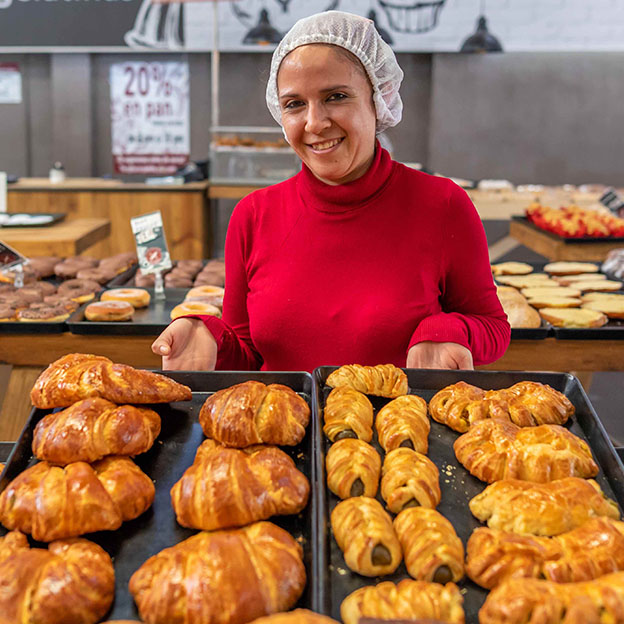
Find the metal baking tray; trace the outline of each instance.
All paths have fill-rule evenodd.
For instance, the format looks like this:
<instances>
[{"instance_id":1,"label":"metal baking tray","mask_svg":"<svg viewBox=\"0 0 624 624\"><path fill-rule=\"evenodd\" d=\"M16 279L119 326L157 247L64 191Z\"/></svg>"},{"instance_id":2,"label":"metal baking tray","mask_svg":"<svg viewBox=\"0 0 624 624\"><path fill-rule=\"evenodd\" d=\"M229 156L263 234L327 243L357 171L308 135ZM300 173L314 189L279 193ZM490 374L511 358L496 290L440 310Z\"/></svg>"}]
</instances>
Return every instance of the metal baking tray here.
<instances>
[{"instance_id":1,"label":"metal baking tray","mask_svg":"<svg viewBox=\"0 0 624 624\"><path fill-rule=\"evenodd\" d=\"M593 237L589 236L579 237L565 237L541 228L536 225L525 216L516 215L511 217L512 220L524 223L532 228L537 232L545 234L553 239L553 240L562 241L566 244L585 243L595 243L599 242L614 243L620 242L624 243L624 237L608 236L610 237Z\"/></svg>"},{"instance_id":2,"label":"metal baking tray","mask_svg":"<svg viewBox=\"0 0 624 624\"><path fill-rule=\"evenodd\" d=\"M428 402L438 390L462 380L485 389L501 389L523 380L543 382L562 392L571 400L577 410L571 422L567 426L571 431L588 442L601 471L596 479L608 496L616 500L622 509L624 505L624 467L577 378L567 373L554 373L422 370L406 369L411 394L417 394ZM482 524L470 513L468 502L485 488L486 484L472 476L456 459L453 450L453 443L460 434L443 425L431 420L428 456L439 468L442 499L437 510L450 520L465 546L473 530ZM318 602L323 613L340 620L340 605L346 596L360 587L388 580L395 582L409 577L403 563L393 575L375 578L367 578L354 573L346 565L342 554L332 535L326 542L326 549L317 553L320 569L327 569L328 573L324 581L319 583ZM330 444L322 433L322 418L320 414L330 390L324 383L335 367L319 367L314 372L319 416L317 423L322 459L320 463L322 484L326 483L324 458ZM467 623L478 622L478 612L488 592L465 577L458 585L462 590ZM330 535L330 513L340 500L324 486L318 506L320 532ZM376 412L390 400L369 396ZM372 443L384 458L384 452L378 444L376 431ZM386 507L379 493L377 499Z\"/></svg>"},{"instance_id":3,"label":"metal baking tray","mask_svg":"<svg viewBox=\"0 0 624 624\"><path fill-rule=\"evenodd\" d=\"M178 526L170 500L170 489L192 463L197 449L205 438L198 422L199 411L207 397L217 390L252 379L267 383L281 383L298 392L312 407L311 421L303 441L297 447L281 447L310 481L310 500L305 510L297 516L274 517L270 520L290 532L302 544L307 576L306 588L297 606L314 609L313 598L318 594L317 583L324 578L317 568L313 553L325 550L325 536L315 528L318 496L314 491L318 478L318 450L315 401L312 377L309 373L213 372L167 372L166 375L191 387L193 394L192 401L150 406L160 414L162 419L161 434L150 451L135 458L136 464L155 481L156 495L152 507L137 519L124 523L118 531L94 533L84 536L103 547L113 558L116 578L115 601L106 619L138 619L137 611L128 588L129 578L149 557L199 532ZM0 491L4 490L10 481L34 462L31 451L33 429L38 421L51 410L33 409L0 480ZM0 536L6 531L0 524Z\"/></svg>"}]
</instances>

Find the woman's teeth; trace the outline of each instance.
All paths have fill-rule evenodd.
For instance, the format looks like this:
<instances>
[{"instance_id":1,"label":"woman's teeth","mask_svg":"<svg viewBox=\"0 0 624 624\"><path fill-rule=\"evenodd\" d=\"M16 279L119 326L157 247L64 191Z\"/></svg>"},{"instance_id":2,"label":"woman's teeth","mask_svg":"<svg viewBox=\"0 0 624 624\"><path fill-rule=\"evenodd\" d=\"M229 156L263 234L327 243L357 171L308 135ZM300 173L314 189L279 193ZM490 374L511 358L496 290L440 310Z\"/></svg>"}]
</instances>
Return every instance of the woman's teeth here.
<instances>
[{"instance_id":1,"label":"woman's teeth","mask_svg":"<svg viewBox=\"0 0 624 624\"><path fill-rule=\"evenodd\" d=\"M321 143L314 144L313 143L312 148L317 151L330 149L332 147L336 145L341 142L342 139L335 139L333 140L328 141Z\"/></svg>"}]
</instances>

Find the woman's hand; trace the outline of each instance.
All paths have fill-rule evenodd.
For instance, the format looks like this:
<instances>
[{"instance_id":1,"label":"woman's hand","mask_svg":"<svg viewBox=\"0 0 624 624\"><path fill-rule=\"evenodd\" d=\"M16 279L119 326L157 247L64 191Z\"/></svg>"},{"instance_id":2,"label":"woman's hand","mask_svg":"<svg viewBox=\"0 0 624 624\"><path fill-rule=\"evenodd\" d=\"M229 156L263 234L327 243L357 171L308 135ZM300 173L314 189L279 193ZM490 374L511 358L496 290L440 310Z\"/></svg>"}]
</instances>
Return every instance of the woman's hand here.
<instances>
[{"instance_id":1,"label":"woman's hand","mask_svg":"<svg viewBox=\"0 0 624 624\"><path fill-rule=\"evenodd\" d=\"M464 369L471 370L474 368L472 355L469 349L456 343L450 342L441 342L423 341L411 347L408 352L406 368L458 369Z\"/></svg>"},{"instance_id":2,"label":"woman's hand","mask_svg":"<svg viewBox=\"0 0 624 624\"><path fill-rule=\"evenodd\" d=\"M213 336L200 319L192 318L180 318L168 326L153 343L151 348L154 354L162 356L162 370L188 370L209 371L215 368L217 356L217 345Z\"/></svg>"}]
</instances>

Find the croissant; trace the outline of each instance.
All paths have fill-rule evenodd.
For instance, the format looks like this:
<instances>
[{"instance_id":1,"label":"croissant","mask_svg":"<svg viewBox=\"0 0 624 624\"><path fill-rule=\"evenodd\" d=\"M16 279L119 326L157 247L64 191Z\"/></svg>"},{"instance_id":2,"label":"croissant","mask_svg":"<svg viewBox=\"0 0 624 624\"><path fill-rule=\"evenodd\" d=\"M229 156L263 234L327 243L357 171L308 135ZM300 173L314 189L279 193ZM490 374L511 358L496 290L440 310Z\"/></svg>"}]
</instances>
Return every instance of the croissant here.
<instances>
[{"instance_id":1,"label":"croissant","mask_svg":"<svg viewBox=\"0 0 624 624\"><path fill-rule=\"evenodd\" d=\"M171 489L171 500L178 522L185 527L207 530L241 526L276 515L296 514L306 506L309 493L308 479L296 468L292 459L277 447L259 445L241 449L223 447L208 438L199 448L193 463Z\"/></svg>"},{"instance_id":2,"label":"croissant","mask_svg":"<svg viewBox=\"0 0 624 624\"><path fill-rule=\"evenodd\" d=\"M339 624L336 620L305 609L297 609L290 612L277 614L264 617L254 620L249 624Z\"/></svg>"},{"instance_id":3,"label":"croissant","mask_svg":"<svg viewBox=\"0 0 624 624\"><path fill-rule=\"evenodd\" d=\"M438 469L432 461L422 454L407 448L398 448L388 453L384 460L382 469L381 490L382 497L391 511L397 513L406 508L420 506L434 509L439 503L441 498Z\"/></svg>"},{"instance_id":4,"label":"croissant","mask_svg":"<svg viewBox=\"0 0 624 624\"><path fill-rule=\"evenodd\" d=\"M457 438L453 447L458 460L472 475L488 483L504 479L518 479L541 483L573 476L588 478L597 475L598 469L587 443L573 434L563 427L556 425L542 425L535 427L521 428L510 422L495 420L485 420L476 423L464 434Z\"/></svg>"},{"instance_id":5,"label":"croissant","mask_svg":"<svg viewBox=\"0 0 624 624\"><path fill-rule=\"evenodd\" d=\"M358 624L362 618L378 618L383 621L392 618L404 620L418 620L428 618L451 624L464 624L463 598L457 585L450 583L444 585L404 579L396 585L388 581L358 589L345 598L341 605L341 617L344 624Z\"/></svg>"},{"instance_id":6,"label":"croissant","mask_svg":"<svg viewBox=\"0 0 624 624\"><path fill-rule=\"evenodd\" d=\"M393 573L401 562L402 557L400 544L395 534L390 516L386 513L379 502L373 498L365 497L353 497L340 502L331 513L331 525L337 544L343 552L346 564L352 570L364 576L381 576Z\"/></svg>"},{"instance_id":7,"label":"croissant","mask_svg":"<svg viewBox=\"0 0 624 624\"><path fill-rule=\"evenodd\" d=\"M219 391L210 396L205 402L200 411L199 422L206 436L227 446L242 447L263 443L281 445L296 445L303 439L310 415L310 410L305 400L288 387L278 384L267 385L256 381L248 381Z\"/></svg>"},{"instance_id":8,"label":"croissant","mask_svg":"<svg viewBox=\"0 0 624 624\"><path fill-rule=\"evenodd\" d=\"M350 387L362 393L390 398L395 398L407 394L408 390L408 383L406 374L399 368L391 364L372 366L364 366L356 364L342 366L331 373L325 383L332 388L336 388L345 386Z\"/></svg>"},{"instance_id":9,"label":"croissant","mask_svg":"<svg viewBox=\"0 0 624 624\"><path fill-rule=\"evenodd\" d=\"M160 552L146 561L131 577L129 587L138 607L141 618L148 624L242 624L259 617L292 608L302 593L307 579L302 559L302 548L286 531L269 522L258 522L240 529L202 532Z\"/></svg>"},{"instance_id":10,"label":"croissant","mask_svg":"<svg viewBox=\"0 0 624 624\"><path fill-rule=\"evenodd\" d=\"M470 509L474 516L491 528L522 534L530 534L542 536L553 536L573 529L579 526L592 516L605 516L617 520L620 516L617 504L605 496L596 482L575 477L569 477L548 483L540 484L517 480L504 480L493 483L469 502Z\"/></svg>"},{"instance_id":11,"label":"croissant","mask_svg":"<svg viewBox=\"0 0 624 624\"><path fill-rule=\"evenodd\" d=\"M393 525L401 545L408 573L416 580L445 584L452 581L457 582L464 576L464 550L463 545L450 522L438 512L432 509L424 508L411 508L400 512L394 520Z\"/></svg>"},{"instance_id":12,"label":"croissant","mask_svg":"<svg viewBox=\"0 0 624 624\"><path fill-rule=\"evenodd\" d=\"M624 621L624 572L616 572L591 581L565 584L560 584L549 581L533 579L511 579L496 587L488 596L479 613L479 624L615 624Z\"/></svg>"},{"instance_id":13,"label":"croissant","mask_svg":"<svg viewBox=\"0 0 624 624\"><path fill-rule=\"evenodd\" d=\"M191 400L191 389L162 375L121 364L117 364L102 356L82 354L68 354L49 365L38 378L31 392L31 401L35 407L45 409L68 406L80 400L95 397L100 397L119 404L135 403L139 404L152 403L160 403Z\"/></svg>"},{"instance_id":14,"label":"croissant","mask_svg":"<svg viewBox=\"0 0 624 624\"><path fill-rule=\"evenodd\" d=\"M372 427L373 421L373 406L365 395L360 392L349 387L340 387L332 390L327 398L323 413L325 425L324 423L323 431L332 442L344 438L358 438L366 442L370 442L373 435Z\"/></svg>"},{"instance_id":15,"label":"croissant","mask_svg":"<svg viewBox=\"0 0 624 624\"><path fill-rule=\"evenodd\" d=\"M566 583L590 580L612 572L624 570L624 523L604 517L589 519L579 527L551 538L547 537L524 536L483 527L475 530L468 541L466 570L471 579L489 590L510 578L544 578L553 582Z\"/></svg>"},{"instance_id":16,"label":"croissant","mask_svg":"<svg viewBox=\"0 0 624 624\"><path fill-rule=\"evenodd\" d=\"M386 452L402 447L410 448L426 455L428 448L428 436L430 429L430 423L427 414L427 404L421 397L414 395L407 395L397 398L387 404L378 412L375 422L379 443Z\"/></svg>"},{"instance_id":17,"label":"croissant","mask_svg":"<svg viewBox=\"0 0 624 624\"><path fill-rule=\"evenodd\" d=\"M149 508L153 501L155 492L153 481L128 458L110 456L92 465L82 462L76 462L61 468L45 462L39 462L18 475L0 495L0 522L10 530L16 529L31 534L35 540L47 542L102 530L115 530L125 521L136 518Z\"/></svg>"},{"instance_id":18,"label":"croissant","mask_svg":"<svg viewBox=\"0 0 624 624\"><path fill-rule=\"evenodd\" d=\"M33 454L39 459L62 465L77 461L94 462L108 455L128 455L133 456L149 450L160 432L161 421L159 415L151 409L124 405L120 406L98 397L81 400L62 411L48 414L35 427L32 446Z\"/></svg>"},{"instance_id":19,"label":"croissant","mask_svg":"<svg viewBox=\"0 0 624 624\"><path fill-rule=\"evenodd\" d=\"M115 576L111 558L100 546L84 539L63 540L52 542L47 549L30 547L25 536L18 532L11 532L0 538L0 624L93 624L101 619L109 609L114 597Z\"/></svg>"},{"instance_id":20,"label":"croissant","mask_svg":"<svg viewBox=\"0 0 624 624\"><path fill-rule=\"evenodd\" d=\"M360 440L354 439L342 439L332 445L326 456L327 484L332 492L342 499L357 496L375 497L379 484L381 468L381 459L374 447Z\"/></svg>"}]
</instances>

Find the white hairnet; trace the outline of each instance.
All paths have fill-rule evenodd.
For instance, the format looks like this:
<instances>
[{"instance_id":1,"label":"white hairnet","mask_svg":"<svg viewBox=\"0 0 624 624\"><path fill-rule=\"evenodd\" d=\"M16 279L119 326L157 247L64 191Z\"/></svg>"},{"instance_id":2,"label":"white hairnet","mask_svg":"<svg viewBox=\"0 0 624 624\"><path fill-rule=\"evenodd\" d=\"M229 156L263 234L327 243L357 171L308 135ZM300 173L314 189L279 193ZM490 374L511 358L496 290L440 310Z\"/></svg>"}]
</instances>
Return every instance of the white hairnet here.
<instances>
[{"instance_id":1,"label":"white hairnet","mask_svg":"<svg viewBox=\"0 0 624 624\"><path fill-rule=\"evenodd\" d=\"M298 21L283 38L273 54L266 94L267 105L274 119L281 125L281 111L279 103L277 85L277 76L280 65L285 56L298 47L309 44L322 43L340 46L355 55L360 61L365 69L373 88L373 96L376 112L376 131L379 133L398 124L401 119L403 106L399 93L399 87L404 75L390 46L382 40L371 20L354 14L338 11L328 11L304 18Z\"/></svg>"}]
</instances>

